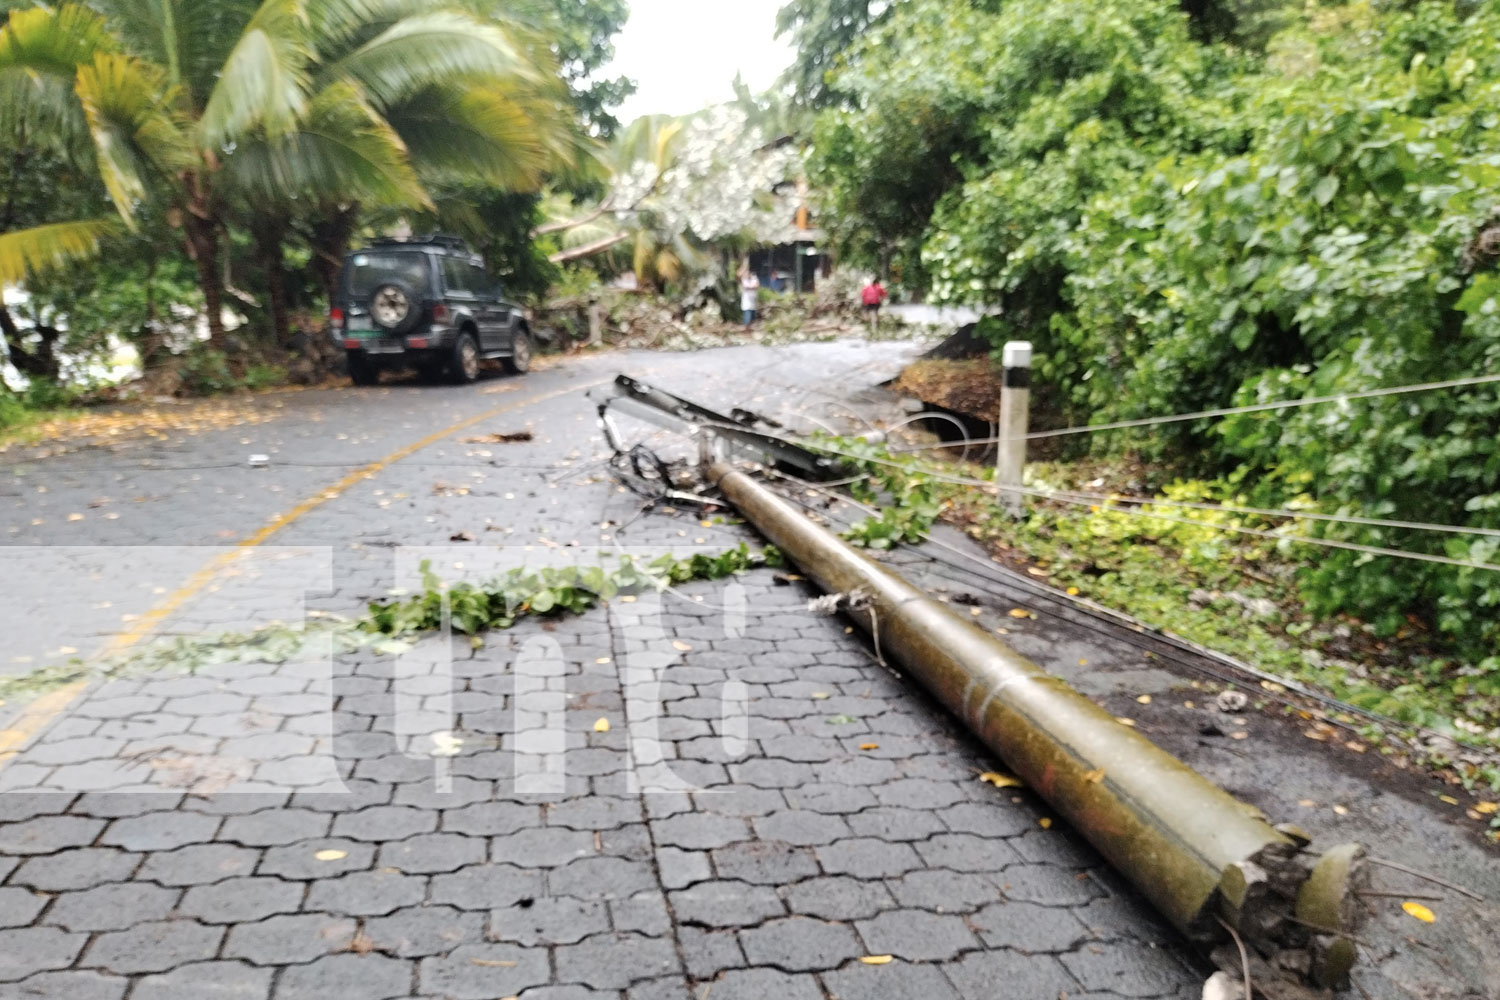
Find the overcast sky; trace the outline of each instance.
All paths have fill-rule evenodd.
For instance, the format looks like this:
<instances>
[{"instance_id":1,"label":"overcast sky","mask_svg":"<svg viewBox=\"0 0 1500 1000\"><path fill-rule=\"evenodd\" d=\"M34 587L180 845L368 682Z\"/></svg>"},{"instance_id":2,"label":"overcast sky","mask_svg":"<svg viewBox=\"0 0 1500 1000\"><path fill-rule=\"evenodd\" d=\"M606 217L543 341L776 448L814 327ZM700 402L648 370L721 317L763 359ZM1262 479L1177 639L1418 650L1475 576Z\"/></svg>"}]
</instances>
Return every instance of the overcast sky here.
<instances>
[{"instance_id":1,"label":"overcast sky","mask_svg":"<svg viewBox=\"0 0 1500 1000\"><path fill-rule=\"evenodd\" d=\"M600 72L603 76L624 75L637 81L638 90L616 114L626 124L643 114L684 114L733 97L732 82L738 71L755 93L768 88L791 62L792 52L787 42L774 39L775 16L784 0L630 0L630 19L616 41L616 60Z\"/></svg>"}]
</instances>

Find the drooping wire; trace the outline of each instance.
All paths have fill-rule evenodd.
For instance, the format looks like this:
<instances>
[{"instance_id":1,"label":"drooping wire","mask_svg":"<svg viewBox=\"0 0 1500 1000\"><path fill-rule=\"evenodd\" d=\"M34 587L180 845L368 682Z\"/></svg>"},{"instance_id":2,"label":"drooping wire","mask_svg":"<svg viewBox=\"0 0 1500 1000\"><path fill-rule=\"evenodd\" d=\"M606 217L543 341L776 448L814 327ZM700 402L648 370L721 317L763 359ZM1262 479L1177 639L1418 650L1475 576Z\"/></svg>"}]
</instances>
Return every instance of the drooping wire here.
<instances>
[{"instance_id":1,"label":"drooping wire","mask_svg":"<svg viewBox=\"0 0 1500 1000\"><path fill-rule=\"evenodd\" d=\"M1003 586L1011 587L1027 595L1151 638L1155 643L1177 650L1179 655L1164 654L1158 649L1155 654L1187 669L1226 684L1243 686L1245 677L1226 674L1183 658L1183 652L1218 663L1237 674L1280 685L1301 697L1313 700L1333 709L1389 727L1394 731L1408 729L1432 737L1446 738L1468 749L1496 759L1495 751L1451 734L1444 734L1425 726L1405 724L1382 714L1346 703L1294 680L1261 669L1098 602L1039 583L925 532L923 537L924 543L949 553L975 568L969 569L941 556L922 552L928 559L956 570L966 571ZM876 508L778 470L766 469L768 473L829 498L860 509L869 514L879 514ZM851 522L814 507L802 499L783 493L783 498L823 518L851 527ZM1118 635L1098 624L1066 619L1107 637ZM1267 691L1260 694L1288 707L1298 707L1294 701ZM1358 734L1360 728L1331 717L1326 720ZM1002 574L1005 579L997 579L993 574Z\"/></svg>"},{"instance_id":2,"label":"drooping wire","mask_svg":"<svg viewBox=\"0 0 1500 1000\"><path fill-rule=\"evenodd\" d=\"M1024 440L1036 440L1087 433L1154 426L1164 424L1308 406L1463 387L1500 383L1500 373L1441 381L1304 398L1205 410L1195 412L1076 426L1052 430L1031 432L1024 436ZM900 450L904 453L942 448L943 444L912 446ZM997 437L974 440L974 444L1000 444L1012 439Z\"/></svg>"},{"instance_id":3,"label":"drooping wire","mask_svg":"<svg viewBox=\"0 0 1500 1000\"><path fill-rule=\"evenodd\" d=\"M971 438L968 433L968 428L959 420L950 414L935 411L919 413L904 419L889 427L885 431L887 438L915 422L926 419L944 419L957 427L962 438L962 452L959 461L967 461L972 446L982 442ZM958 447L958 443L951 441L945 441L941 447Z\"/></svg>"},{"instance_id":4,"label":"drooping wire","mask_svg":"<svg viewBox=\"0 0 1500 1000\"><path fill-rule=\"evenodd\" d=\"M1356 515L1328 514L1284 508L1279 509L1253 507L1230 504L1174 500L1116 494L1101 494L1070 490L1036 490L1033 495L1054 499L1070 498L1096 504L1101 502L1137 504L1147 506L1214 511L1230 513L1400 529L1500 537L1500 529L1374 518ZM1009 492L1012 487L995 487Z\"/></svg>"},{"instance_id":5,"label":"drooping wire","mask_svg":"<svg viewBox=\"0 0 1500 1000\"><path fill-rule=\"evenodd\" d=\"M825 443L819 443L814 446L825 453L857 461L865 461L957 485L973 486L992 491L1012 493L1086 506L1099 506L1119 513L1269 538L1274 540L1355 551L1376 556L1398 558L1500 572L1500 565L1455 559L1448 557L1301 535L1291 535L1240 526L1210 523L1170 517L1131 507L1110 507L1088 500L1070 500L1063 496L1054 496L1053 492L1018 486L1001 485L990 481L951 475L927 468L914 469L897 461L853 453L835 448ZM765 436L798 446L803 443L781 436L769 434ZM1445 526L1451 530L1463 530L1453 526Z\"/></svg>"}]
</instances>

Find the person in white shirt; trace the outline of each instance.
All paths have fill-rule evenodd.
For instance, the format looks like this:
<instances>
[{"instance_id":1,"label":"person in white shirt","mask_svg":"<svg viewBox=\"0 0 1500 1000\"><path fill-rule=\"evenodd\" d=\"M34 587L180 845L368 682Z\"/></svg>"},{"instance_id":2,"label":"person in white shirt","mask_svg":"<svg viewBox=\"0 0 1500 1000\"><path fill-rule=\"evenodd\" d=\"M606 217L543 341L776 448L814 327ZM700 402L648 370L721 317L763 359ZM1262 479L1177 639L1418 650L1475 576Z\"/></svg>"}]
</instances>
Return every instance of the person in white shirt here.
<instances>
[{"instance_id":1,"label":"person in white shirt","mask_svg":"<svg viewBox=\"0 0 1500 1000\"><path fill-rule=\"evenodd\" d=\"M740 273L741 303L744 325L748 332L758 315L758 299L760 284L758 277L745 266Z\"/></svg>"}]
</instances>

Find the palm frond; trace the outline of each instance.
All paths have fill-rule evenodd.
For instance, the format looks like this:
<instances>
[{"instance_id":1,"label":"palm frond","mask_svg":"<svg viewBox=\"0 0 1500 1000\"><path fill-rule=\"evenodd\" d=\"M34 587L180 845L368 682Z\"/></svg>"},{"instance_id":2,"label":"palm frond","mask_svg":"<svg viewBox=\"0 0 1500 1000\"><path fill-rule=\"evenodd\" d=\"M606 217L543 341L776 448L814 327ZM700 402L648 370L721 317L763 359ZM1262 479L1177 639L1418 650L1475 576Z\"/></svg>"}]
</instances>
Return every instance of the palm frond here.
<instances>
[{"instance_id":1,"label":"palm frond","mask_svg":"<svg viewBox=\"0 0 1500 1000\"><path fill-rule=\"evenodd\" d=\"M167 81L180 88L180 99L192 107L201 109L204 97L211 93L229 56L260 7L262 0L88 0L89 5L101 13L128 52L162 67Z\"/></svg>"},{"instance_id":2,"label":"palm frond","mask_svg":"<svg viewBox=\"0 0 1500 1000\"><path fill-rule=\"evenodd\" d=\"M0 70L0 144L44 146L60 152L70 152L84 145L86 125L72 86L72 79L39 74L23 69L12 67Z\"/></svg>"},{"instance_id":3,"label":"palm frond","mask_svg":"<svg viewBox=\"0 0 1500 1000\"><path fill-rule=\"evenodd\" d=\"M172 90L166 85L159 68L128 56L103 53L77 69L75 90L83 108L94 144L101 177L119 213L132 228L135 208L145 196L145 179L152 166L169 173L191 164L191 156L181 124L164 110L171 105Z\"/></svg>"},{"instance_id":4,"label":"palm frond","mask_svg":"<svg viewBox=\"0 0 1500 1000\"><path fill-rule=\"evenodd\" d=\"M337 58L351 42L363 41L383 32L404 18L431 11L433 4L430 0L307 0L306 7L320 57L327 62Z\"/></svg>"},{"instance_id":5,"label":"palm frond","mask_svg":"<svg viewBox=\"0 0 1500 1000\"><path fill-rule=\"evenodd\" d=\"M95 253L101 240L115 232L119 225L117 220L107 218L50 224L0 234L0 285L23 283L27 276Z\"/></svg>"},{"instance_id":6,"label":"palm frond","mask_svg":"<svg viewBox=\"0 0 1500 1000\"><path fill-rule=\"evenodd\" d=\"M301 0L265 0L247 25L224 64L217 83L213 87L199 124L199 139L205 149L216 149L244 136L257 127L274 140L291 132L307 109L309 66L313 56L310 40L310 25Z\"/></svg>"},{"instance_id":7,"label":"palm frond","mask_svg":"<svg viewBox=\"0 0 1500 1000\"><path fill-rule=\"evenodd\" d=\"M663 282L669 283L678 281L685 272L684 261L669 247L659 248L656 258L655 269L658 278Z\"/></svg>"},{"instance_id":8,"label":"palm frond","mask_svg":"<svg viewBox=\"0 0 1500 1000\"><path fill-rule=\"evenodd\" d=\"M361 98L354 85L345 82L329 88L315 97L301 126L276 140L262 135L240 145L226 161L222 177L227 186L259 211L271 211L293 199L359 201L406 207L431 208L431 202L407 156L407 148L393 128Z\"/></svg>"},{"instance_id":9,"label":"palm frond","mask_svg":"<svg viewBox=\"0 0 1500 1000\"><path fill-rule=\"evenodd\" d=\"M514 191L537 191L544 173L555 159L543 141L542 130L524 107L497 88L429 88L387 110L386 118L406 142L414 165L425 176L438 181L480 180Z\"/></svg>"},{"instance_id":10,"label":"palm frond","mask_svg":"<svg viewBox=\"0 0 1500 1000\"><path fill-rule=\"evenodd\" d=\"M404 19L324 69L320 83L343 79L355 80L369 97L385 108L429 87L473 82L477 79L533 83L544 77L540 69L511 35L499 24L482 22L461 12L441 10Z\"/></svg>"},{"instance_id":11,"label":"palm frond","mask_svg":"<svg viewBox=\"0 0 1500 1000\"><path fill-rule=\"evenodd\" d=\"M76 4L65 4L55 10L40 6L12 12L0 30L0 69L20 69L31 73L71 79L78 65L91 61L97 53L114 51L117 47L104 20L92 10Z\"/></svg>"},{"instance_id":12,"label":"palm frond","mask_svg":"<svg viewBox=\"0 0 1500 1000\"><path fill-rule=\"evenodd\" d=\"M70 3L54 10L38 7L13 11L0 29L0 135L12 141L43 145L70 153L82 147L86 132L86 123L72 87L78 64L91 61L98 52L115 50L116 45L102 18L87 8Z\"/></svg>"},{"instance_id":13,"label":"palm frond","mask_svg":"<svg viewBox=\"0 0 1500 1000\"><path fill-rule=\"evenodd\" d=\"M670 167L676 155L678 140L684 131L685 119L663 115L649 115L636 120L619 134L604 156L608 166L616 173L624 173L638 163L650 163L659 174Z\"/></svg>"}]
</instances>

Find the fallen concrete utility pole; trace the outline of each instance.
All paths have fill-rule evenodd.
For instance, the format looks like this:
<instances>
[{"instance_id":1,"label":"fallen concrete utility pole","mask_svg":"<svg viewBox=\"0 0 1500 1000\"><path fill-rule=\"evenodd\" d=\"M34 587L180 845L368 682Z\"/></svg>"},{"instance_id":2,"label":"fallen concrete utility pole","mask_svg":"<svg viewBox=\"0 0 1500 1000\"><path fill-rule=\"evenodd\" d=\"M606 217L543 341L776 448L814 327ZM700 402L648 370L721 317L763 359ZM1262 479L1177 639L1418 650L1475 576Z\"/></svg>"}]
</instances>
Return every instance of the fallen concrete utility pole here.
<instances>
[{"instance_id":1,"label":"fallen concrete utility pole","mask_svg":"<svg viewBox=\"0 0 1500 1000\"><path fill-rule=\"evenodd\" d=\"M1367 876L1358 845L1344 845L1312 857L1303 850L1309 838L1293 827L1273 828L1258 810L1235 799L1044 670L817 524L745 472L722 460L710 463L706 473L731 504L823 590L844 596L843 608L874 638L882 655L901 664L1078 831L1185 935L1203 944L1223 943L1230 927L1248 947L1257 994L1273 998L1311 997L1344 981L1356 957L1354 889ZM1242 973L1238 949L1224 944L1215 954L1215 961L1237 977Z\"/></svg>"}]
</instances>

